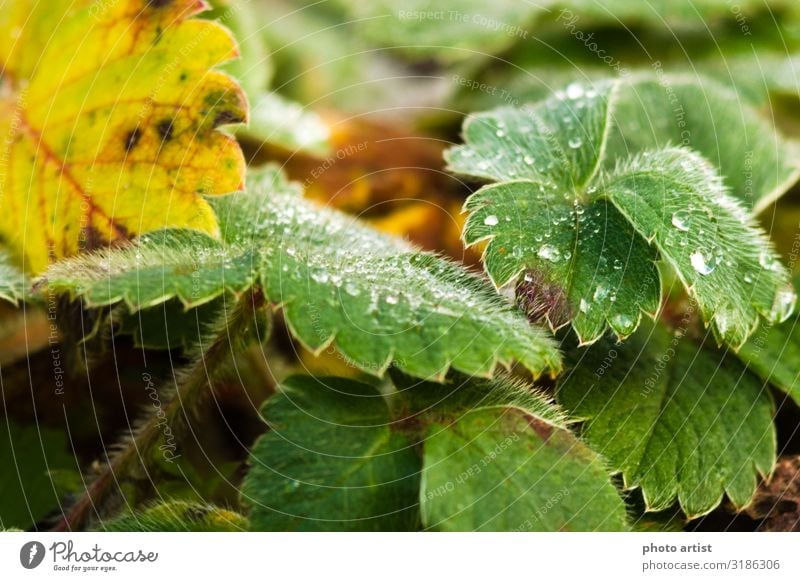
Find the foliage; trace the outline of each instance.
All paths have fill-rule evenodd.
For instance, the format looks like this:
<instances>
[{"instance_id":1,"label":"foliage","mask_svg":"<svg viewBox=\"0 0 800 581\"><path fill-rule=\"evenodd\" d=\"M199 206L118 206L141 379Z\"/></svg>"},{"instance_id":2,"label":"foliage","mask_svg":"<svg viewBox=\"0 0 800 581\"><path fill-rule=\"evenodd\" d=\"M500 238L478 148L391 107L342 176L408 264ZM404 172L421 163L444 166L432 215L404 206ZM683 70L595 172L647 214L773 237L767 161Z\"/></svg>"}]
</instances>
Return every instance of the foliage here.
<instances>
[{"instance_id":1,"label":"foliage","mask_svg":"<svg viewBox=\"0 0 800 581\"><path fill-rule=\"evenodd\" d=\"M717 506L725 493L739 507L747 505L755 490L758 474L768 475L775 460L776 448L772 419L773 405L761 382L725 353L698 346L689 338L657 326L646 326L622 346L607 341L599 343L588 350L574 350L570 358L574 365L558 388L558 400L576 420L585 420L583 434L589 445L608 458L614 469L622 472L626 488L641 487L647 508L658 511L668 509L677 497L685 513L691 518L705 514Z\"/></svg>"},{"instance_id":2,"label":"foliage","mask_svg":"<svg viewBox=\"0 0 800 581\"><path fill-rule=\"evenodd\" d=\"M213 2L129 0L114 2L9 0L0 6L0 324L2 421L0 529L132 531L657 531L718 525L744 511L770 529L785 527L797 512L777 506L784 494L794 499L798 413L796 275L800 119L797 104L800 9L791 1L629 2L557 1L541 6L515 0L461 0L445 8L428 0Z\"/></svg>"},{"instance_id":3,"label":"foliage","mask_svg":"<svg viewBox=\"0 0 800 581\"><path fill-rule=\"evenodd\" d=\"M624 505L606 474L602 461L565 429L559 411L527 386L503 377L492 380L477 380L454 376L444 385L418 383L399 376L400 391L386 397L368 385L336 378L295 377L288 379L277 396L267 402L264 412L270 431L254 446L251 470L245 482L242 495L251 508L251 524L258 530L467 530L621 530L626 528Z\"/></svg>"},{"instance_id":4,"label":"foliage","mask_svg":"<svg viewBox=\"0 0 800 581\"><path fill-rule=\"evenodd\" d=\"M246 100L240 88L227 76L211 68L236 56L236 44L226 30L215 23L188 18L198 9L198 2L183 0L165 3L130 0L102 4L99 10L92 2L64 0L33 5L23 0L4 3L0 11L0 63L3 73L0 95L0 131L3 135L2 158L14 160L13 171L3 172L4 210L0 219L0 230L28 270L41 273L51 258L60 258L144 232L170 227L187 227L215 234L218 228L212 208L200 195L228 193L239 189L246 169L239 144L216 128L246 120ZM30 197L30 183L38 184Z\"/></svg>"},{"instance_id":5,"label":"foliage","mask_svg":"<svg viewBox=\"0 0 800 581\"><path fill-rule=\"evenodd\" d=\"M637 328L643 311L655 316L660 306L660 277L652 261L658 256L671 266L700 307L703 316L720 339L738 348L758 324L759 315L778 323L788 317L796 300L785 269L781 266L766 237L727 189L711 165L696 153L684 148L643 149L635 144L632 151L641 153L624 157L615 152L631 152L624 134L643 134L622 124L634 125L628 107L617 108L617 83L588 87L576 83L529 111L522 109L502 109L468 119L464 129L466 144L448 151L449 165L454 171L498 182L474 193L464 205L469 214L464 237L468 245L489 240L484 256L487 272L498 286L522 277L522 295L553 297L549 304L537 300L527 308L556 328L571 320L582 342L592 343L601 337L607 324L623 339ZM612 135L618 137L626 147L615 146Z\"/></svg>"},{"instance_id":6,"label":"foliage","mask_svg":"<svg viewBox=\"0 0 800 581\"><path fill-rule=\"evenodd\" d=\"M171 231L147 237L127 248L97 253L58 263L46 273L49 288L56 292L70 292L97 306L123 301L134 310L151 307L174 297L188 306L202 305L229 290L240 293L257 283L271 302L282 307L293 334L310 350L323 351L334 341L348 362L368 372L380 375L390 364L421 377L441 377L450 366L466 373L491 376L498 362L504 365L519 361L535 374L559 369L560 361L553 342L493 293L485 283L451 263L359 225L343 214L318 208L300 198L294 186L284 183L279 173L271 170L253 173L246 193L221 200L215 206L221 221L222 239L221 243L195 232Z\"/></svg>"}]
</instances>

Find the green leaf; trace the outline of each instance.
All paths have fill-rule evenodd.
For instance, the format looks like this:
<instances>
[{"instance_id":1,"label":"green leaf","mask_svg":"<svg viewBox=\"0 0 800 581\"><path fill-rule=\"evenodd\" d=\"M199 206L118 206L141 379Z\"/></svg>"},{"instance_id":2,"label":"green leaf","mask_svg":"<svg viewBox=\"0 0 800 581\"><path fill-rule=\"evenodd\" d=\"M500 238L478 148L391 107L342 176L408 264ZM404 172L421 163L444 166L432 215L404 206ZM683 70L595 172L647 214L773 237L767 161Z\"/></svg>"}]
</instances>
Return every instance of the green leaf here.
<instances>
[{"instance_id":1,"label":"green leaf","mask_svg":"<svg viewBox=\"0 0 800 581\"><path fill-rule=\"evenodd\" d=\"M783 321L791 314L796 298L787 270L778 261L773 248L766 235L738 202L728 195L714 171L700 156L682 149L669 149L638 156L606 178L605 193L641 235L652 243L675 271L685 287L696 300L704 320L711 323L718 337L736 347L742 345L759 323L759 315L771 322Z\"/></svg>"},{"instance_id":2,"label":"green leaf","mask_svg":"<svg viewBox=\"0 0 800 581\"><path fill-rule=\"evenodd\" d=\"M704 29L721 20L730 23L738 22L739 18L746 18L747 22L765 8L765 4L760 0L742 0L737 3L734 9L728 0L705 0L701 3L691 0L663 0L644 2L629 2L625 0L609 0L599 3L594 0L570 0L557 3L578 16L582 26L589 26L601 23L609 25L630 27L645 25L673 31L692 26ZM769 3L769 11L779 11L789 4L788 0L774 0Z\"/></svg>"},{"instance_id":3,"label":"green leaf","mask_svg":"<svg viewBox=\"0 0 800 581\"><path fill-rule=\"evenodd\" d=\"M484 280L433 254L421 252L401 240L382 235L340 212L320 208L305 200L274 171L252 172L247 192L214 201L222 229L222 242L194 233L174 231L145 237L137 244L125 248L107 250L54 265L45 276L51 289L80 296L91 305L104 305L124 300L133 310L150 307L175 297L188 306L203 304L227 291L239 292L258 283L269 300L283 308L291 332L311 351L321 351L334 342L349 363L378 376L391 364L415 376L442 378L450 366L467 374L491 375L498 363L506 366L517 360L535 374L558 371L561 362L553 341L498 295Z\"/></svg>"},{"instance_id":4,"label":"green leaf","mask_svg":"<svg viewBox=\"0 0 800 581\"><path fill-rule=\"evenodd\" d=\"M515 408L494 408L469 412L452 422L431 424L425 443L421 498L422 523L429 529L452 531L498 530L545 531L613 531L626 529L624 504L611 483L602 461L562 426L553 424Z\"/></svg>"},{"instance_id":5,"label":"green leaf","mask_svg":"<svg viewBox=\"0 0 800 581\"><path fill-rule=\"evenodd\" d=\"M55 264L46 277L49 287L56 292L69 292L75 297L82 297L89 306L104 306L122 301L133 311L155 306L173 298L179 299L185 308L194 308L207 303L227 292L241 293L253 284L255 275L253 266L256 260L254 254L244 251L230 252L218 241L202 233L189 230L165 230L143 236L138 243L119 248L109 248Z\"/></svg>"},{"instance_id":6,"label":"green leaf","mask_svg":"<svg viewBox=\"0 0 800 581\"><path fill-rule=\"evenodd\" d=\"M164 350L178 348L186 350L196 347L204 337L208 328L218 320L225 305L224 298L219 298L188 311L180 301L173 299L152 308L130 312L124 307L115 309L110 317L118 326L118 333L132 336L135 347Z\"/></svg>"},{"instance_id":7,"label":"green leaf","mask_svg":"<svg viewBox=\"0 0 800 581\"><path fill-rule=\"evenodd\" d=\"M420 461L411 439L393 424L386 401L373 387L353 381L335 378L292 377L283 384L280 393L265 404L263 414L271 430L258 440L252 451L251 468L243 484L242 499L251 506L250 518L253 529L285 531L370 530L412 530L418 527L417 495L419 488Z\"/></svg>"},{"instance_id":8,"label":"green leaf","mask_svg":"<svg viewBox=\"0 0 800 581\"><path fill-rule=\"evenodd\" d=\"M305 108L297 103L289 101L275 93L262 92L254 96L251 108L249 125L240 129L239 134L246 138L277 145L293 153L301 150L316 155L324 155L330 150L330 131L322 119L311 110Z\"/></svg>"},{"instance_id":9,"label":"green leaf","mask_svg":"<svg viewBox=\"0 0 800 581\"><path fill-rule=\"evenodd\" d=\"M753 372L791 396L796 403L800 406L800 371L797 363L800 359L800 319L796 313L790 318L781 324L769 326L764 326L736 353Z\"/></svg>"},{"instance_id":10,"label":"green leaf","mask_svg":"<svg viewBox=\"0 0 800 581\"><path fill-rule=\"evenodd\" d=\"M346 13L342 20L356 20L360 26L355 30L370 42L390 47L414 57L429 58L433 57L448 61L474 58L478 55L495 54L520 39L528 38L529 33L525 27L533 15L543 9L537 6L516 0L499 0L489 3L478 0L462 0L456 5L445 5L429 0L374 0L370 2L360 2L353 0L336 0Z\"/></svg>"},{"instance_id":11,"label":"green leaf","mask_svg":"<svg viewBox=\"0 0 800 581\"><path fill-rule=\"evenodd\" d=\"M738 508L747 505L755 491L758 474L769 474L776 455L776 440L772 419L772 402L761 381L725 352L698 346L682 333L672 334L659 325L643 328L622 346L606 340L588 349L577 349L568 356L574 365L557 387L557 400L576 420L584 420L583 436L590 446L609 460L614 469L622 472L625 488L641 487L648 510L666 510L677 498L686 514L692 518L708 513L718 505L725 493Z\"/></svg>"},{"instance_id":12,"label":"green leaf","mask_svg":"<svg viewBox=\"0 0 800 581\"><path fill-rule=\"evenodd\" d=\"M657 77L640 75L622 84L615 105L613 124L608 136L606 168L610 169L632 154L675 145L691 148L705 157L717 168L731 194L757 214L789 189L800 178L800 165L797 161L799 151L796 143L782 139L760 113L741 99L735 91L709 79L677 75L663 74Z\"/></svg>"},{"instance_id":13,"label":"green leaf","mask_svg":"<svg viewBox=\"0 0 800 581\"><path fill-rule=\"evenodd\" d=\"M136 511L101 523L97 530L109 532L240 532L249 530L249 524L246 518L234 512L205 504L191 503L183 501L168 501L151 506L141 511Z\"/></svg>"},{"instance_id":14,"label":"green leaf","mask_svg":"<svg viewBox=\"0 0 800 581\"><path fill-rule=\"evenodd\" d=\"M469 119L464 126L465 145L452 148L447 155L450 168L456 172L497 181L473 194L464 205L468 215L463 237L469 246L488 240L484 256L485 269L498 287L518 280L517 298L533 318L544 317L554 329L570 321L584 344L599 340L608 324L621 338L637 329L643 312L654 315L660 307L660 276L654 262L659 255L675 269L688 292L697 299L705 318L720 339L739 347L757 325L761 315L769 321L783 321L791 310L796 295L764 232L750 219L740 203L728 194L714 170L701 156L685 148L663 148L621 158L608 153L608 128L624 113L613 109L619 92L614 82L588 88L576 83L531 109L504 108Z\"/></svg>"},{"instance_id":15,"label":"green leaf","mask_svg":"<svg viewBox=\"0 0 800 581\"><path fill-rule=\"evenodd\" d=\"M22 298L26 285L24 274L16 265L12 258L4 249L0 248L0 299L6 300L13 303L17 302Z\"/></svg>"},{"instance_id":16,"label":"green leaf","mask_svg":"<svg viewBox=\"0 0 800 581\"><path fill-rule=\"evenodd\" d=\"M26 529L30 528L52 511L58 509L65 492L60 485L56 473L63 477L64 471L76 472L77 468L75 460L69 452L65 436L57 431L42 427L22 425L0 421L0 487L3 493L0 497L0 528L16 527Z\"/></svg>"},{"instance_id":17,"label":"green leaf","mask_svg":"<svg viewBox=\"0 0 800 581\"><path fill-rule=\"evenodd\" d=\"M404 422L424 420L440 421L444 417L453 417L476 409L515 408L555 425L564 425L565 417L551 399L529 384L508 374L502 374L490 379L473 377L451 372L443 384L417 380L393 370L390 375L397 390L390 400L391 406L398 421Z\"/></svg>"}]
</instances>

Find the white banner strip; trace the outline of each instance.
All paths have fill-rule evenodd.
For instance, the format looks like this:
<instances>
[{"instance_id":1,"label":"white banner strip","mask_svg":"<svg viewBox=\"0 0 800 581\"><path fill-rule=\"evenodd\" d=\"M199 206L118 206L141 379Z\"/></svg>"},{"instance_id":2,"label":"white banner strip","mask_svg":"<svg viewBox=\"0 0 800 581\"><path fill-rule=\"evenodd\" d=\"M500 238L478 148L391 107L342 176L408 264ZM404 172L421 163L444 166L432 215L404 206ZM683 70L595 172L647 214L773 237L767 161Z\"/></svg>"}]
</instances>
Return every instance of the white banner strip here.
<instances>
[{"instance_id":1,"label":"white banner strip","mask_svg":"<svg viewBox=\"0 0 800 581\"><path fill-rule=\"evenodd\" d=\"M434 579L478 580L501 579L506 575L515 575L514 579L577 578L630 579L800 579L800 536L790 534L746 533L564 533L382 534L362 533L77 533L73 534L0 533L0 579L17 580L53 578L131 580L181 578L195 574L227 581L251 579L291 579L336 581Z\"/></svg>"}]
</instances>

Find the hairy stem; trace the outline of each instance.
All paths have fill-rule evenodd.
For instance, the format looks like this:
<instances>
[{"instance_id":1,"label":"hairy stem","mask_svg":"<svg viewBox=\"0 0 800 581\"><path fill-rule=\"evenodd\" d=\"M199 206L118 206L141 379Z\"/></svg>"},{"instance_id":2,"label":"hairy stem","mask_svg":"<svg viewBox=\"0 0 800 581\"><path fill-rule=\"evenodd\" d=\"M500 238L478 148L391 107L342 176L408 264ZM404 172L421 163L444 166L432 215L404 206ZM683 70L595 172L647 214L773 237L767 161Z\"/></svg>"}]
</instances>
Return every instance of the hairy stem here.
<instances>
[{"instance_id":1,"label":"hairy stem","mask_svg":"<svg viewBox=\"0 0 800 581\"><path fill-rule=\"evenodd\" d=\"M238 300L231 311L225 312L205 341L201 341L198 354L193 362L181 372L176 374L171 399L161 407L161 413L152 415L137 429L131 433L130 437L119 452L111 456L81 497L64 515L51 530L58 531L74 531L84 529L92 518L101 516L103 507L114 497L125 477L139 468L145 475L167 426L177 439L188 424L190 412L198 406L209 392L208 386L215 370L228 360L242 341L251 336L250 329L257 322L265 302L261 290L253 290ZM164 457L171 462L175 457L174 450L163 449Z\"/></svg>"}]
</instances>

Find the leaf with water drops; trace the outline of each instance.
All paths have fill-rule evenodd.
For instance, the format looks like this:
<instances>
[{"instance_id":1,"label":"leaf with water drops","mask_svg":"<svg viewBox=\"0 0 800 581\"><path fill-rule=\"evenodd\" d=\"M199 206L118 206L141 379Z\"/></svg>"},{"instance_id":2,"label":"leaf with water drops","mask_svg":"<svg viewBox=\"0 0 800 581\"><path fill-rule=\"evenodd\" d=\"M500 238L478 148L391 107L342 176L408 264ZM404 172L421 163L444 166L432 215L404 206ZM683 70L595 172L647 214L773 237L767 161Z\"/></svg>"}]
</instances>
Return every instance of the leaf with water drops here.
<instances>
[{"instance_id":1,"label":"leaf with water drops","mask_svg":"<svg viewBox=\"0 0 800 581\"><path fill-rule=\"evenodd\" d=\"M573 366L557 387L557 400L574 419L584 421L583 435L587 443L622 473L626 488L641 487L648 509L656 511L669 508L677 498L687 515L694 517L708 513L720 503L725 493L738 508L747 505L755 491L758 476L769 474L776 455L776 439L772 420L773 404L761 381L728 353L696 345L687 335L670 332L662 326L645 325L622 346L605 339L588 349L576 349L566 356Z\"/></svg>"},{"instance_id":2,"label":"leaf with water drops","mask_svg":"<svg viewBox=\"0 0 800 581\"><path fill-rule=\"evenodd\" d=\"M640 155L617 167L612 174L603 176L604 192L640 234L651 242L670 265L697 302L704 320L710 323L717 336L735 347L742 345L759 323L760 316L771 322L783 321L790 315L796 298L787 270L781 265L767 237L739 202L728 193L714 169L699 155L682 148L674 148Z\"/></svg>"},{"instance_id":3,"label":"leaf with water drops","mask_svg":"<svg viewBox=\"0 0 800 581\"><path fill-rule=\"evenodd\" d=\"M442 378L450 367L470 374L491 375L499 364L507 366L518 361L535 374L560 370L560 359L554 343L541 329L530 326L522 314L498 295L488 283L453 263L368 228L345 214L319 207L301 197L295 186L284 182L274 169L251 173L247 192L213 201L223 236L220 242L195 232L171 231L145 237L139 242L124 248L111 249L55 264L45 277L53 291L72 293L94 306L124 301L134 310L177 298L189 307L205 303L227 291L240 292L257 283L270 301L282 307L292 334L312 351L320 352L334 342L348 363L379 376L391 364L415 376Z\"/></svg>"},{"instance_id":4,"label":"leaf with water drops","mask_svg":"<svg viewBox=\"0 0 800 581\"><path fill-rule=\"evenodd\" d=\"M583 342L598 340L609 325L619 336L627 336L638 326L643 311L654 315L660 304L660 290L655 251L635 232L613 205L598 197L592 182L599 167L614 86L609 83L590 90L574 83L555 97L531 109L502 109L467 120L464 130L466 145L450 149L447 156L451 170L500 182L477 191L464 205L468 215L464 233L465 241L471 245L488 239L483 261L489 275L498 287L516 280L519 301L532 317L544 317L554 328L570 321Z\"/></svg>"},{"instance_id":5,"label":"leaf with water drops","mask_svg":"<svg viewBox=\"0 0 800 581\"><path fill-rule=\"evenodd\" d=\"M17 266L5 249L0 248L0 299L6 300L10 302L17 302L23 295L25 288L25 278L23 273Z\"/></svg>"},{"instance_id":6,"label":"leaf with water drops","mask_svg":"<svg viewBox=\"0 0 800 581\"><path fill-rule=\"evenodd\" d=\"M582 343L598 340L608 325L622 338L637 329L643 312L655 315L661 303L661 278L655 263L661 257L677 270L680 279L700 305L702 314L720 339L740 346L763 317L770 321L784 320L795 299L786 274L763 232L756 227L741 204L730 195L708 162L686 148L669 148L643 152L611 163L606 138L616 115L617 84L602 83L590 88L575 83L535 107L516 109L504 108L469 119L464 126L465 145L452 148L447 155L451 170L497 182L480 189L467 200L464 239L470 246L487 240L484 256L485 269L498 287L516 281L518 299L532 318L545 318L554 328L571 321Z\"/></svg>"}]
</instances>

